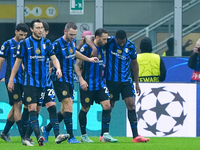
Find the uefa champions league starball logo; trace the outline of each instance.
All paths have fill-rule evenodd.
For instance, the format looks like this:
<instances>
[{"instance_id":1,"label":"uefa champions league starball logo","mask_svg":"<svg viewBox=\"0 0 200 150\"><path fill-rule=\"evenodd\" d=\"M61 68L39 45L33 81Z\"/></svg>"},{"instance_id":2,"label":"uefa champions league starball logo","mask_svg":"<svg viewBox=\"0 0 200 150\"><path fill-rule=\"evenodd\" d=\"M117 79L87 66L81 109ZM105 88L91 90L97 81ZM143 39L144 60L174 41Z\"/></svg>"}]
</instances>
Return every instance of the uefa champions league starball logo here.
<instances>
[{"instance_id":1,"label":"uefa champions league starball logo","mask_svg":"<svg viewBox=\"0 0 200 150\"><path fill-rule=\"evenodd\" d=\"M186 103L186 102L181 96L178 92L171 91L165 87L160 87L156 88L153 88L148 92L141 95L136 103L136 110L138 118L138 126L140 126L145 130L156 136L164 136L171 135L178 131L182 127L187 116L187 111L185 107Z\"/></svg>"}]
</instances>

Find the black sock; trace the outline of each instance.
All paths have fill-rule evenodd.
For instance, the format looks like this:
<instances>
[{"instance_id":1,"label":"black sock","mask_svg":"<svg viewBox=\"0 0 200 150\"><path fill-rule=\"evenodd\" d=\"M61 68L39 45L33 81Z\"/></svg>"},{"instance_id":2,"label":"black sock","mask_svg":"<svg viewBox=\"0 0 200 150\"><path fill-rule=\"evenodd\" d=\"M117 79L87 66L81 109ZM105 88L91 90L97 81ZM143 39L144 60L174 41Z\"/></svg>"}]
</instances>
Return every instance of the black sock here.
<instances>
[{"instance_id":1,"label":"black sock","mask_svg":"<svg viewBox=\"0 0 200 150\"><path fill-rule=\"evenodd\" d=\"M54 105L52 106L47 109L49 113L50 123L53 128L55 137L57 137L59 134L59 126L57 114L56 110L56 106Z\"/></svg>"},{"instance_id":2,"label":"black sock","mask_svg":"<svg viewBox=\"0 0 200 150\"><path fill-rule=\"evenodd\" d=\"M7 119L7 121L3 131L4 134L7 134L8 133L10 129L13 125L15 122L11 121Z\"/></svg>"},{"instance_id":3,"label":"black sock","mask_svg":"<svg viewBox=\"0 0 200 150\"><path fill-rule=\"evenodd\" d=\"M87 115L86 117L87 114L88 113L82 110L80 110L79 114L78 118L79 116L79 122L81 133L82 135L86 134L86 130L87 120Z\"/></svg>"},{"instance_id":4,"label":"black sock","mask_svg":"<svg viewBox=\"0 0 200 150\"><path fill-rule=\"evenodd\" d=\"M20 120L16 122L17 126L18 126L18 130L22 139L23 137L24 139L25 133L23 129L22 120Z\"/></svg>"},{"instance_id":5,"label":"black sock","mask_svg":"<svg viewBox=\"0 0 200 150\"><path fill-rule=\"evenodd\" d=\"M29 120L27 125L27 129L25 134L25 138L30 138L30 137L33 132L33 130L31 126L30 120Z\"/></svg>"},{"instance_id":6,"label":"black sock","mask_svg":"<svg viewBox=\"0 0 200 150\"><path fill-rule=\"evenodd\" d=\"M111 115L110 117L111 110L103 110L102 115L102 129L101 136L103 136L103 133L108 132L109 132L109 126Z\"/></svg>"},{"instance_id":7,"label":"black sock","mask_svg":"<svg viewBox=\"0 0 200 150\"><path fill-rule=\"evenodd\" d=\"M37 112L35 111L31 111L29 112L30 118L30 120L31 126L33 130L33 132L34 132L37 139L38 140L40 136L39 121L38 122Z\"/></svg>"},{"instance_id":8,"label":"black sock","mask_svg":"<svg viewBox=\"0 0 200 150\"><path fill-rule=\"evenodd\" d=\"M70 134L70 138L71 138L75 135L73 135L73 130L72 117L72 113L70 112L64 112L64 116L63 114L64 118L64 121L67 131L68 134Z\"/></svg>"},{"instance_id":9,"label":"black sock","mask_svg":"<svg viewBox=\"0 0 200 150\"><path fill-rule=\"evenodd\" d=\"M63 119L63 116L60 111L57 113L58 119L59 124ZM49 124L45 126L45 130L48 132L51 132L49 131L53 128L52 127L50 122Z\"/></svg>"},{"instance_id":10,"label":"black sock","mask_svg":"<svg viewBox=\"0 0 200 150\"><path fill-rule=\"evenodd\" d=\"M64 118L60 111L57 113L58 119L59 124Z\"/></svg>"},{"instance_id":11,"label":"black sock","mask_svg":"<svg viewBox=\"0 0 200 150\"><path fill-rule=\"evenodd\" d=\"M23 111L21 121L22 119L22 122L24 133L26 133L29 119L29 115L28 108L24 108Z\"/></svg>"},{"instance_id":12,"label":"black sock","mask_svg":"<svg viewBox=\"0 0 200 150\"><path fill-rule=\"evenodd\" d=\"M133 138L137 137L138 136L137 125L137 119L135 110L128 110L128 117L130 124L133 136Z\"/></svg>"}]
</instances>

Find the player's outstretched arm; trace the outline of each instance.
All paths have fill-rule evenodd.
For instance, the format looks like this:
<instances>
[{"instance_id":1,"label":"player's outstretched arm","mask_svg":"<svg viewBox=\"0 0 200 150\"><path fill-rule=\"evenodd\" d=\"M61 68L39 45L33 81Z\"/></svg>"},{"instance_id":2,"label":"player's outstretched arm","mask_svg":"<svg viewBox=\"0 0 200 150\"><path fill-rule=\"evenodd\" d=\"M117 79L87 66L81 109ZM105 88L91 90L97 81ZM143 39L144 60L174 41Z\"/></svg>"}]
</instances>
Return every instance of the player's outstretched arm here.
<instances>
[{"instance_id":1,"label":"player's outstretched arm","mask_svg":"<svg viewBox=\"0 0 200 150\"><path fill-rule=\"evenodd\" d=\"M91 62L96 62L100 60L96 57L92 57L90 58L82 54L78 51L76 51L76 56L75 54L76 58L77 58L81 60Z\"/></svg>"}]
</instances>

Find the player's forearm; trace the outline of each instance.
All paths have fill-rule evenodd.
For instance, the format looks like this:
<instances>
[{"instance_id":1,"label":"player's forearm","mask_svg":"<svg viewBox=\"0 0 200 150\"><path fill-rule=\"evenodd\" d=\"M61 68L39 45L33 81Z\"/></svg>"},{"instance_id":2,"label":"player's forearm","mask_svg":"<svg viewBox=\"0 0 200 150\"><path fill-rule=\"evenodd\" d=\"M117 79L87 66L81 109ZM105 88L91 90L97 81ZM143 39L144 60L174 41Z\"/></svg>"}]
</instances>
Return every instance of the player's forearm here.
<instances>
[{"instance_id":1,"label":"player's forearm","mask_svg":"<svg viewBox=\"0 0 200 150\"><path fill-rule=\"evenodd\" d=\"M89 58L86 56L77 51L76 52L76 58L77 58L84 61L89 61Z\"/></svg>"},{"instance_id":2,"label":"player's forearm","mask_svg":"<svg viewBox=\"0 0 200 150\"><path fill-rule=\"evenodd\" d=\"M139 83L139 67L138 63L134 63L132 64L133 70L134 79L135 83Z\"/></svg>"},{"instance_id":3,"label":"player's forearm","mask_svg":"<svg viewBox=\"0 0 200 150\"><path fill-rule=\"evenodd\" d=\"M3 65L4 59L0 57L0 72L1 70Z\"/></svg>"},{"instance_id":4,"label":"player's forearm","mask_svg":"<svg viewBox=\"0 0 200 150\"><path fill-rule=\"evenodd\" d=\"M15 64L14 65L12 69L12 70L9 81L14 81L14 78L18 71L19 67L21 63L21 59L16 58Z\"/></svg>"}]
</instances>

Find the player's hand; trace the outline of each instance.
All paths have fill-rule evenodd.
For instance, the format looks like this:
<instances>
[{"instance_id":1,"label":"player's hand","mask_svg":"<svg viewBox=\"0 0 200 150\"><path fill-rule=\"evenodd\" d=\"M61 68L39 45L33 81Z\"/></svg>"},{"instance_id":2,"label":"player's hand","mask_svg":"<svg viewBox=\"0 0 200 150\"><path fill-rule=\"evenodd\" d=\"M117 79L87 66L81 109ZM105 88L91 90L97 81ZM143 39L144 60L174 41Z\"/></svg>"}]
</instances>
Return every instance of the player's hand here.
<instances>
[{"instance_id":1,"label":"player's hand","mask_svg":"<svg viewBox=\"0 0 200 150\"><path fill-rule=\"evenodd\" d=\"M14 82L13 81L9 81L7 87L10 92L12 92L14 89Z\"/></svg>"},{"instance_id":2,"label":"player's hand","mask_svg":"<svg viewBox=\"0 0 200 150\"><path fill-rule=\"evenodd\" d=\"M89 90L88 89L88 85L86 81L82 79L83 80L80 80L81 89L85 91Z\"/></svg>"},{"instance_id":3,"label":"player's hand","mask_svg":"<svg viewBox=\"0 0 200 150\"><path fill-rule=\"evenodd\" d=\"M135 87L137 95L140 96L141 92L141 90L139 86L139 84L135 84Z\"/></svg>"},{"instance_id":4,"label":"player's hand","mask_svg":"<svg viewBox=\"0 0 200 150\"><path fill-rule=\"evenodd\" d=\"M98 62L100 60L96 57L92 57L88 59L90 60L88 61L93 62Z\"/></svg>"},{"instance_id":5,"label":"player's hand","mask_svg":"<svg viewBox=\"0 0 200 150\"><path fill-rule=\"evenodd\" d=\"M58 79L62 77L62 73L60 69L57 69L56 74Z\"/></svg>"}]
</instances>

